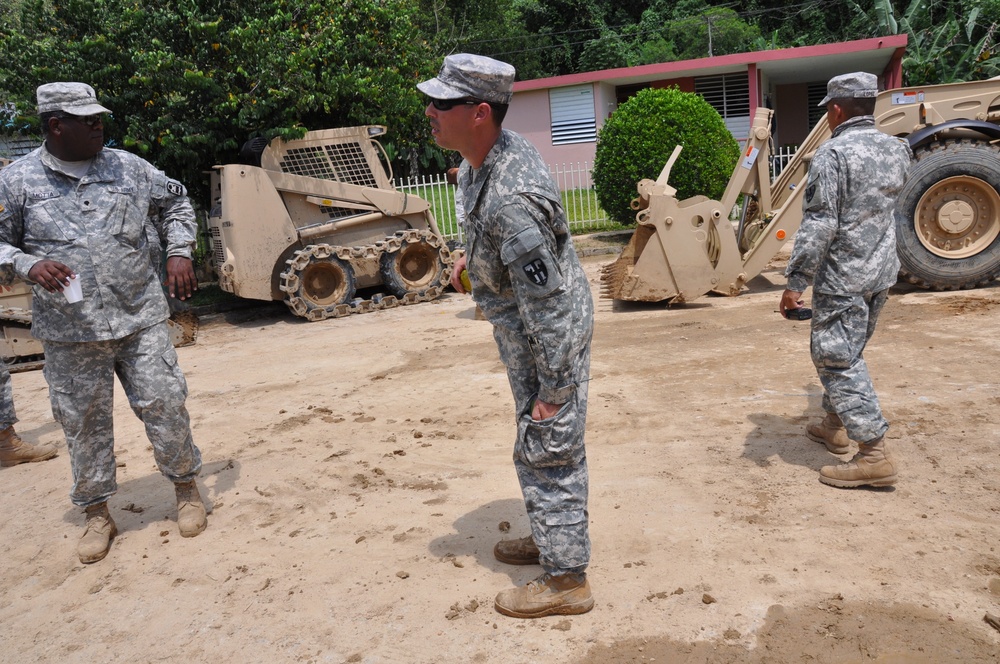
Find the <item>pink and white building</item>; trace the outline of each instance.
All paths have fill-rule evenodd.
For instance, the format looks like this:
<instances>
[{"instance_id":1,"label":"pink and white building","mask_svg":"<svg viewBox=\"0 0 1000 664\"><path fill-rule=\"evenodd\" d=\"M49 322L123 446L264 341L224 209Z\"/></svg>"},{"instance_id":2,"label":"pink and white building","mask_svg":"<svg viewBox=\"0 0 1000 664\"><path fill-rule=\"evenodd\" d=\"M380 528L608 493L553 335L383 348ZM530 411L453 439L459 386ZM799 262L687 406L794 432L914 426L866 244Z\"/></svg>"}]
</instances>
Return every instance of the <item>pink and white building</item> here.
<instances>
[{"instance_id":1,"label":"pink and white building","mask_svg":"<svg viewBox=\"0 0 1000 664\"><path fill-rule=\"evenodd\" d=\"M720 114L738 141L745 141L756 109L761 105L775 110L774 149L798 146L825 111L815 105L825 96L826 82L834 76L853 71L866 71L878 75L884 89L902 86L901 64L908 38L903 34L840 43L754 52L599 71L515 82L514 95L504 126L524 135L537 147L548 164L593 162L598 132L604 121L630 96L642 88L677 86L682 90L702 94Z\"/></svg>"}]
</instances>

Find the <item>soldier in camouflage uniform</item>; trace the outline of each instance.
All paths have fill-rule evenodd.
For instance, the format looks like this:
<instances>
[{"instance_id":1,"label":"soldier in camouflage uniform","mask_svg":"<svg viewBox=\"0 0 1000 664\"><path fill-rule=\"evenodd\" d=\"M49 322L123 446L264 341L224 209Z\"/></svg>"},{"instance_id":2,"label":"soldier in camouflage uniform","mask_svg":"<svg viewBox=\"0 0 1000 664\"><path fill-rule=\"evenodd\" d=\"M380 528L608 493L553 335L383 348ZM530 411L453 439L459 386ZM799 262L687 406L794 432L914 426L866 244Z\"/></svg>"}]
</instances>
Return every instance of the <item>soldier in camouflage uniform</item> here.
<instances>
[{"instance_id":1,"label":"soldier in camouflage uniform","mask_svg":"<svg viewBox=\"0 0 1000 664\"><path fill-rule=\"evenodd\" d=\"M500 561L513 564L540 564L545 573L527 585L499 593L494 606L504 615L525 618L586 613L594 604L586 572L590 555L587 506L588 478L584 440L593 310L589 284L574 250L558 190L537 150L522 137L500 127L513 93L514 68L508 64L478 55L459 54L446 57L437 77L417 86L432 99L426 110L436 142L443 148L458 150L464 158L458 178L465 210L466 255L455 264L451 282L459 292L465 292L459 276L466 267L473 298L491 324L514 396L517 425L514 460L532 531L530 538L499 542L493 552Z\"/></svg>"},{"instance_id":2,"label":"soldier in camouflage uniform","mask_svg":"<svg viewBox=\"0 0 1000 664\"><path fill-rule=\"evenodd\" d=\"M43 146L0 171L0 268L11 267L17 276L33 284L33 335L42 341L52 412L66 435L74 482L70 499L86 511L86 528L77 548L81 562L92 563L104 558L117 531L107 507L107 499L117 491L113 433L113 378L117 374L134 412L143 422L160 471L175 484L180 535L197 536L207 525L206 512L194 480L201 467L200 450L194 445L186 406L187 386L167 329L168 308L164 294L150 265L150 251L144 226L152 209L168 242L167 285L171 294L185 300L196 286L191 257L197 225L183 186L140 158L126 152L104 148L102 114L109 111L97 103L93 88L82 83L49 83L37 88L38 108L45 138ZM77 276L83 292L82 302L70 303L61 291Z\"/></svg>"},{"instance_id":3,"label":"soldier in camouflage uniform","mask_svg":"<svg viewBox=\"0 0 1000 664\"><path fill-rule=\"evenodd\" d=\"M896 199L906 179L912 155L907 143L876 130L873 114L878 81L874 75L860 72L835 77L828 82L828 95L823 101L833 136L818 148L810 165L803 205L803 219L786 272L787 286L780 303L781 312L801 306L802 291L812 282L814 315L811 325L811 354L824 389L822 404L827 416L819 423L807 426L807 435L838 455L850 451L850 440L858 441L859 451L849 463L821 468L819 481L836 487L887 486L896 483L897 465L886 448L884 436L889 426L882 413L863 355L899 269L895 240Z\"/></svg>"}]
</instances>

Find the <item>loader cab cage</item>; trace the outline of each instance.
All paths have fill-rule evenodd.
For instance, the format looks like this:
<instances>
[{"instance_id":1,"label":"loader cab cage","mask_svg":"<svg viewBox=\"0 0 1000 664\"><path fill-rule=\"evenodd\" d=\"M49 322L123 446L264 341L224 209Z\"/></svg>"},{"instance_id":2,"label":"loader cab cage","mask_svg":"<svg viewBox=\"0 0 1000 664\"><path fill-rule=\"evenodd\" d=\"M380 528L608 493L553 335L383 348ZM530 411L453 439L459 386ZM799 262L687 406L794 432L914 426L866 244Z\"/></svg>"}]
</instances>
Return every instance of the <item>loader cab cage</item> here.
<instances>
[{"instance_id":1,"label":"loader cab cage","mask_svg":"<svg viewBox=\"0 0 1000 664\"><path fill-rule=\"evenodd\" d=\"M360 143L350 142L290 149L285 152L284 158L280 160L279 165L282 172L322 179L338 181L361 186L378 188L378 184L366 159Z\"/></svg>"},{"instance_id":2,"label":"loader cab cage","mask_svg":"<svg viewBox=\"0 0 1000 664\"><path fill-rule=\"evenodd\" d=\"M379 157L381 146L374 138L385 131L380 125L364 128L329 129L309 132L304 138L288 141L273 139L261 149L259 158L260 168L295 176L340 183L372 190L393 191L394 187ZM313 202L324 221L314 220L312 224L343 220L368 214L372 206L336 197Z\"/></svg>"}]
</instances>

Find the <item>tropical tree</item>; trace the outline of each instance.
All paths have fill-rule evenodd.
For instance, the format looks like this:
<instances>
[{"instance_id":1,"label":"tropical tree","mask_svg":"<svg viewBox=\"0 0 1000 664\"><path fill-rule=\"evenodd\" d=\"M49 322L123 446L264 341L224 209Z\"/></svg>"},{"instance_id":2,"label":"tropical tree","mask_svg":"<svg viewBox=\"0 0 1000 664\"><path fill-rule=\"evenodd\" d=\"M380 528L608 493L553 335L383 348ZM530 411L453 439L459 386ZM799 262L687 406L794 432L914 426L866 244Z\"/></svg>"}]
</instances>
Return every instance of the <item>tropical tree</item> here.
<instances>
[{"instance_id":1,"label":"tropical tree","mask_svg":"<svg viewBox=\"0 0 1000 664\"><path fill-rule=\"evenodd\" d=\"M599 38L588 42L584 47L578 59L578 70L583 71L593 71L630 66L634 61L628 45L616 32L606 31Z\"/></svg>"},{"instance_id":2,"label":"tropical tree","mask_svg":"<svg viewBox=\"0 0 1000 664\"><path fill-rule=\"evenodd\" d=\"M760 37L760 30L740 19L737 13L731 9L725 8L696 7L689 9L690 13L682 14L675 9L675 18L669 25L667 36L675 46L678 59L691 59L737 53L749 50L756 39Z\"/></svg>"},{"instance_id":3,"label":"tropical tree","mask_svg":"<svg viewBox=\"0 0 1000 664\"><path fill-rule=\"evenodd\" d=\"M314 3L304 0L149 0L140 4L125 0L67 0L53 5L43 0L25 0L18 16L0 22L0 100L14 103L10 131L37 132L33 93L38 84L58 80L80 80L94 85L103 104L115 111L106 126L106 135L115 144L141 154L204 195L204 172L214 164L234 160L241 144L251 136L296 138L308 129L363 124L387 124L398 155L416 151L428 142L423 100L414 83L432 74L438 62L415 27L416 0L348 0L338 3Z\"/></svg>"},{"instance_id":4,"label":"tropical tree","mask_svg":"<svg viewBox=\"0 0 1000 664\"><path fill-rule=\"evenodd\" d=\"M913 86L982 79L997 75L1000 71L1000 57L996 53L996 22L1000 8L996 2L972 4L965 13L953 3L940 1L912 0L898 17L892 2L888 0L875 0L872 12L883 34L907 33L909 41L903 62L904 84ZM994 20L987 24L979 20L984 7Z\"/></svg>"}]
</instances>

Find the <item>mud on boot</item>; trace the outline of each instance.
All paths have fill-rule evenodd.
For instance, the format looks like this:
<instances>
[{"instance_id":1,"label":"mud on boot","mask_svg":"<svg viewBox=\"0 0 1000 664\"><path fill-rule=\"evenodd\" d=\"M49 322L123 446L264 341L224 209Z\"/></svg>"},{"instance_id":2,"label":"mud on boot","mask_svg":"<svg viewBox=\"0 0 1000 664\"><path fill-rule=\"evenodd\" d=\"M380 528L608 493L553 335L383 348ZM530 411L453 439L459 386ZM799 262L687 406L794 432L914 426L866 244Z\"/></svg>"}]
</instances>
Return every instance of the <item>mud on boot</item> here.
<instances>
[{"instance_id":1,"label":"mud on boot","mask_svg":"<svg viewBox=\"0 0 1000 664\"><path fill-rule=\"evenodd\" d=\"M535 618L553 615L576 615L586 613L593 608L594 602L589 584L585 574L569 574L556 576L546 573L524 586L503 591L495 598L495 608L499 613L516 618Z\"/></svg>"},{"instance_id":2,"label":"mud on boot","mask_svg":"<svg viewBox=\"0 0 1000 664\"><path fill-rule=\"evenodd\" d=\"M107 501L85 508L86 516L85 530L78 543L77 551L80 561L85 564L95 563L105 558L110 549L113 538L117 535L117 528L108 511Z\"/></svg>"},{"instance_id":3,"label":"mud on boot","mask_svg":"<svg viewBox=\"0 0 1000 664\"><path fill-rule=\"evenodd\" d=\"M53 458L57 455L57 447L50 443L42 445L32 445L24 442L16 432L13 426L0 430L0 466L7 467L25 463L42 461Z\"/></svg>"},{"instance_id":4,"label":"mud on boot","mask_svg":"<svg viewBox=\"0 0 1000 664\"><path fill-rule=\"evenodd\" d=\"M539 557L540 553L531 536L513 540L502 540L496 543L494 550L494 555L497 560L504 563L514 565L524 565L539 564Z\"/></svg>"},{"instance_id":5,"label":"mud on boot","mask_svg":"<svg viewBox=\"0 0 1000 664\"><path fill-rule=\"evenodd\" d=\"M178 516L177 520L179 531L182 537L195 537L207 528L207 517L206 510L195 481L175 482Z\"/></svg>"},{"instance_id":6,"label":"mud on boot","mask_svg":"<svg viewBox=\"0 0 1000 664\"><path fill-rule=\"evenodd\" d=\"M896 466L886 448L884 438L880 437L868 443L859 443L859 451L849 463L833 466L826 466L820 469L820 481L829 485L842 488L851 488L864 486L881 487L894 485L897 479Z\"/></svg>"},{"instance_id":7,"label":"mud on boot","mask_svg":"<svg viewBox=\"0 0 1000 664\"><path fill-rule=\"evenodd\" d=\"M832 454L844 454L850 452L850 440L847 435L846 430L839 416L835 413L827 412L825 418L817 424L809 424L806 429L807 437L816 442L823 443Z\"/></svg>"}]
</instances>

